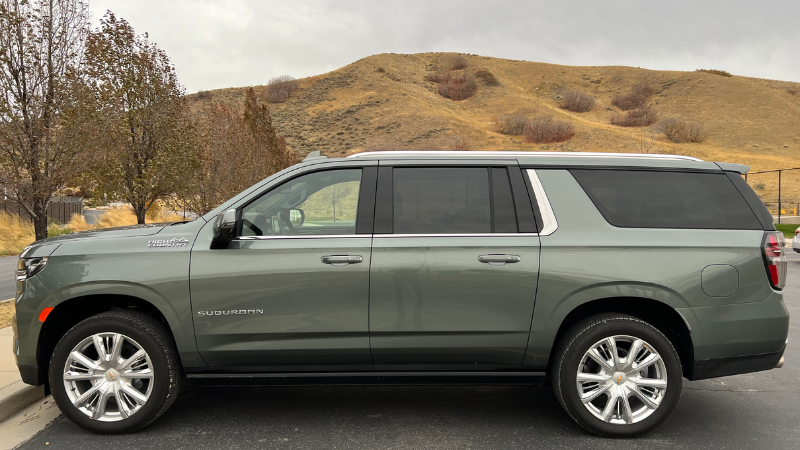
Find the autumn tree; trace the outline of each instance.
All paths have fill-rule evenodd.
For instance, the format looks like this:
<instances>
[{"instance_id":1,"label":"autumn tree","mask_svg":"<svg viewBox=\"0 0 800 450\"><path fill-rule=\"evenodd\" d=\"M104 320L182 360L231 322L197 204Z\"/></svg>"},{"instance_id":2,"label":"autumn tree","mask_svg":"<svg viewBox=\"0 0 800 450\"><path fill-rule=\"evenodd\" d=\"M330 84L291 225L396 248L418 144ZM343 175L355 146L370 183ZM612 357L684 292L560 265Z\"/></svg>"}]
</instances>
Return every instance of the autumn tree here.
<instances>
[{"instance_id":1,"label":"autumn tree","mask_svg":"<svg viewBox=\"0 0 800 450\"><path fill-rule=\"evenodd\" d=\"M89 34L86 49L86 66L88 78L95 95L95 110L99 112L94 143L103 157L93 173L101 187L130 203L139 223L145 223L146 212L159 197L164 197L180 190L197 161L192 141L192 131L185 98L174 67L166 53L148 40L147 34L137 36L130 23L108 11L101 21L100 29Z\"/></svg>"},{"instance_id":2,"label":"autumn tree","mask_svg":"<svg viewBox=\"0 0 800 450\"><path fill-rule=\"evenodd\" d=\"M80 111L85 111L79 106L86 100L79 77L82 63L84 43L89 29L87 2L76 0L0 0L0 190L18 202L33 218L36 240L47 238L47 209L53 194L80 174L89 155L79 144L86 124Z\"/></svg>"},{"instance_id":3,"label":"autumn tree","mask_svg":"<svg viewBox=\"0 0 800 450\"><path fill-rule=\"evenodd\" d=\"M199 214L207 213L229 198L261 180L295 163L296 159L294 152L287 148L284 138L276 134L267 105L258 100L252 88L247 90L244 103L242 108L234 108L223 103L211 102L201 110L196 127L200 159L200 163L195 172L189 177L190 181L181 196L185 201L187 208Z\"/></svg>"}]
</instances>

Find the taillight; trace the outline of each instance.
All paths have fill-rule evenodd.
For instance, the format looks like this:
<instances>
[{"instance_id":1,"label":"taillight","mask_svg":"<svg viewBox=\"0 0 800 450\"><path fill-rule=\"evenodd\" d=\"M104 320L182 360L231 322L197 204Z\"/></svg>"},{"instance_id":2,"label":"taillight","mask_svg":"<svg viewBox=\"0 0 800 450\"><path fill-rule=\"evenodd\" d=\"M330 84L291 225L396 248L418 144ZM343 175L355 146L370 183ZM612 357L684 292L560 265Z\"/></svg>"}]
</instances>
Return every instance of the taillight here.
<instances>
[{"instance_id":1,"label":"taillight","mask_svg":"<svg viewBox=\"0 0 800 450\"><path fill-rule=\"evenodd\" d=\"M783 233L779 232L766 232L764 237L763 252L764 259L767 271L768 278L773 288L780 290L784 287L786 282L787 264L784 252L784 247L785 241Z\"/></svg>"},{"instance_id":2,"label":"taillight","mask_svg":"<svg viewBox=\"0 0 800 450\"><path fill-rule=\"evenodd\" d=\"M795 231L795 236L799 235L797 234L800 233L800 227L798 227Z\"/></svg>"}]
</instances>

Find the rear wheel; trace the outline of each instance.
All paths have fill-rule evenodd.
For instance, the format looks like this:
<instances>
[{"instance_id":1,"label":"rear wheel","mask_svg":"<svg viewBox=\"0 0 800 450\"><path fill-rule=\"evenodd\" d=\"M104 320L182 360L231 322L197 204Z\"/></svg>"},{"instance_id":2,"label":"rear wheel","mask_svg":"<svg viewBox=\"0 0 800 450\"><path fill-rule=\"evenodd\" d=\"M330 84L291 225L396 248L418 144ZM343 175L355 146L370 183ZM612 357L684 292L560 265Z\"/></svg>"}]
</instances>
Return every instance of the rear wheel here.
<instances>
[{"instance_id":1,"label":"rear wheel","mask_svg":"<svg viewBox=\"0 0 800 450\"><path fill-rule=\"evenodd\" d=\"M164 413L177 396L181 382L181 372L175 348L164 325L147 315L130 311L113 311L91 317L79 323L64 335L57 345L50 363L50 385L55 400L63 414L80 426L98 433L122 433L135 431L147 425Z\"/></svg>"},{"instance_id":2,"label":"rear wheel","mask_svg":"<svg viewBox=\"0 0 800 450\"><path fill-rule=\"evenodd\" d=\"M644 321L626 315L608 314L591 317L573 326L560 341L555 357L552 374L555 393L563 407L578 424L592 433L612 437L633 437L649 432L665 422L678 404L682 385L682 370L679 357L669 340L658 330Z\"/></svg>"}]
</instances>

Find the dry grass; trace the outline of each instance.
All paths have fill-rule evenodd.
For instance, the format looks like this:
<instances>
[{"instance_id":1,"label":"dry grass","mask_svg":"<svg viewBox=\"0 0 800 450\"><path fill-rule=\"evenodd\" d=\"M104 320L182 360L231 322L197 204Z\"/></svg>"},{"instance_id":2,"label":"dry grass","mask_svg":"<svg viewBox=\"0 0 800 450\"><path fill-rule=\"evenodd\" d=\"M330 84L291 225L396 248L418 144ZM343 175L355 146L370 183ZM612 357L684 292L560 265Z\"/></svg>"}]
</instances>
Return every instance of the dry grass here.
<instances>
[{"instance_id":1,"label":"dry grass","mask_svg":"<svg viewBox=\"0 0 800 450\"><path fill-rule=\"evenodd\" d=\"M646 105L639 108L612 116L611 123L614 125L625 127L641 127L653 125L657 120L657 113L654 108Z\"/></svg>"},{"instance_id":2,"label":"dry grass","mask_svg":"<svg viewBox=\"0 0 800 450\"><path fill-rule=\"evenodd\" d=\"M28 245L35 240L33 223L22 219L18 216L9 214L4 212L0 212L0 255L12 255L19 254Z\"/></svg>"},{"instance_id":3,"label":"dry grass","mask_svg":"<svg viewBox=\"0 0 800 450\"><path fill-rule=\"evenodd\" d=\"M0 304L0 328L4 328L10 326L12 317L15 313L15 303L12 299L12 301L5 301Z\"/></svg>"},{"instance_id":4,"label":"dry grass","mask_svg":"<svg viewBox=\"0 0 800 450\"><path fill-rule=\"evenodd\" d=\"M655 91L651 85L644 83L637 83L626 93L613 94L611 103L615 106L624 111L627 111L642 108L654 93Z\"/></svg>"},{"instance_id":5,"label":"dry grass","mask_svg":"<svg viewBox=\"0 0 800 450\"><path fill-rule=\"evenodd\" d=\"M496 77L490 71L486 70L478 70L475 74L476 78L482 82L487 86L500 86L500 84Z\"/></svg>"},{"instance_id":6,"label":"dry grass","mask_svg":"<svg viewBox=\"0 0 800 450\"><path fill-rule=\"evenodd\" d=\"M729 77L733 77L733 75L728 72L723 70L709 69L698 69L697 72L707 73L711 74L731 78Z\"/></svg>"}]
</instances>

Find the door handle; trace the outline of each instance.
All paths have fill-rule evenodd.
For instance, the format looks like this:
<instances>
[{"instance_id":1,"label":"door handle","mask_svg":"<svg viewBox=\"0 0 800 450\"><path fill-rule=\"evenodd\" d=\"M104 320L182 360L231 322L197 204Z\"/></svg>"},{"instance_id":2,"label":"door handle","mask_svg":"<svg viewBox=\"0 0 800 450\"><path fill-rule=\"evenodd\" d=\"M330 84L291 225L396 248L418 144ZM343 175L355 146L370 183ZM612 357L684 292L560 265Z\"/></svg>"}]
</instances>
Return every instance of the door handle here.
<instances>
[{"instance_id":1,"label":"door handle","mask_svg":"<svg viewBox=\"0 0 800 450\"><path fill-rule=\"evenodd\" d=\"M491 254L487 255L480 255L478 258L479 262L483 263L487 263L491 265L501 266L510 263L516 263L521 261L521 257L517 255L501 254Z\"/></svg>"},{"instance_id":2,"label":"door handle","mask_svg":"<svg viewBox=\"0 0 800 450\"><path fill-rule=\"evenodd\" d=\"M322 263L329 264L335 267L341 267L346 266L350 264L357 264L363 262L363 257L359 255L330 255L328 256L322 256L321 259Z\"/></svg>"}]
</instances>

